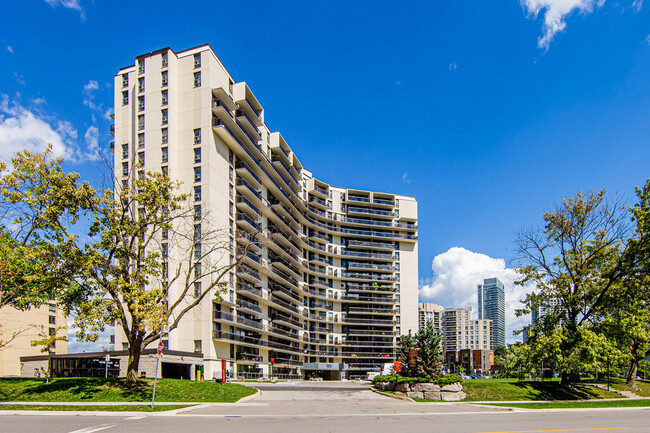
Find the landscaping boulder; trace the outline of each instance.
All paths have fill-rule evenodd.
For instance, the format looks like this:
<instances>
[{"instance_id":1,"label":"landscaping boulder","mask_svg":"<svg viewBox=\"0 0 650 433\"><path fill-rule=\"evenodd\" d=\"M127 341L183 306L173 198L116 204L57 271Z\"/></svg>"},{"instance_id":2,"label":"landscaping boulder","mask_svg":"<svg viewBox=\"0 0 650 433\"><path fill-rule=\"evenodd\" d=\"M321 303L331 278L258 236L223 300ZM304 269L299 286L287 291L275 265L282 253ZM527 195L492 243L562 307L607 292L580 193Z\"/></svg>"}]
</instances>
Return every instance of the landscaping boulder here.
<instances>
[{"instance_id":1,"label":"landscaping boulder","mask_svg":"<svg viewBox=\"0 0 650 433\"><path fill-rule=\"evenodd\" d=\"M395 386L395 391L404 392L409 392L410 390L409 384L407 383L397 383Z\"/></svg>"},{"instance_id":2,"label":"landscaping boulder","mask_svg":"<svg viewBox=\"0 0 650 433\"><path fill-rule=\"evenodd\" d=\"M444 391L440 393L442 401L460 401L466 398L466 394L465 393L461 391L457 392L444 392Z\"/></svg>"},{"instance_id":3,"label":"landscaping boulder","mask_svg":"<svg viewBox=\"0 0 650 433\"><path fill-rule=\"evenodd\" d=\"M439 392L441 389L439 385L431 383L418 383L411 385L411 390L417 392Z\"/></svg>"},{"instance_id":4,"label":"landscaping boulder","mask_svg":"<svg viewBox=\"0 0 650 433\"><path fill-rule=\"evenodd\" d=\"M423 399L424 397L424 393L422 392L415 392L411 391L406 393L406 395L410 398L414 398Z\"/></svg>"},{"instance_id":5,"label":"landscaping boulder","mask_svg":"<svg viewBox=\"0 0 650 433\"><path fill-rule=\"evenodd\" d=\"M394 388L394 383L390 382L378 382L376 383L375 384L375 388L379 390L386 391L392 391Z\"/></svg>"},{"instance_id":6,"label":"landscaping boulder","mask_svg":"<svg viewBox=\"0 0 650 433\"><path fill-rule=\"evenodd\" d=\"M459 382L447 385L446 385L442 387L442 391L454 392L458 392L462 391L462 386Z\"/></svg>"},{"instance_id":7,"label":"landscaping boulder","mask_svg":"<svg viewBox=\"0 0 650 433\"><path fill-rule=\"evenodd\" d=\"M439 391L424 391L423 394L425 399L437 400L441 400L441 392Z\"/></svg>"}]
</instances>

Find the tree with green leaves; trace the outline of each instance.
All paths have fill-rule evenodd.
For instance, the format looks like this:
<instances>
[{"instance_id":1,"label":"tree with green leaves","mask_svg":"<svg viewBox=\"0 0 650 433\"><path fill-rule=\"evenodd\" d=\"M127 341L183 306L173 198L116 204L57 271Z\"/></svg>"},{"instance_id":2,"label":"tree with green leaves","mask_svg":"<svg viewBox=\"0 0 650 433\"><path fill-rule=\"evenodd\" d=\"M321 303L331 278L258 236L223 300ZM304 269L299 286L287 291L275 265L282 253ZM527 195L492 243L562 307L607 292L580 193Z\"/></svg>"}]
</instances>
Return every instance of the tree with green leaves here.
<instances>
[{"instance_id":1,"label":"tree with green leaves","mask_svg":"<svg viewBox=\"0 0 650 433\"><path fill-rule=\"evenodd\" d=\"M406 374L408 369L409 361L409 354L412 349L416 348L416 344L415 340L412 335L411 330L409 330L409 333L400 337L398 352L398 361L400 361L402 365L401 373Z\"/></svg>"},{"instance_id":2,"label":"tree with green leaves","mask_svg":"<svg viewBox=\"0 0 650 433\"><path fill-rule=\"evenodd\" d=\"M44 326L41 325L39 335L40 339L31 341L30 343L32 347L36 347L41 346L41 352L48 353L48 365L47 370L41 369L46 378L46 383L49 383L49 378L51 377L52 371L51 355L56 345L56 341L67 341L67 335L57 335L59 331L64 331L68 328L65 326L59 326L50 330L46 331Z\"/></svg>"},{"instance_id":3,"label":"tree with green leaves","mask_svg":"<svg viewBox=\"0 0 650 433\"><path fill-rule=\"evenodd\" d=\"M91 211L95 203L95 190L86 182L80 182L78 173L66 173L61 167L62 159L51 157L51 146L42 154L25 151L17 154L12 160L12 169L0 161L0 308L7 306L22 310L40 306L49 301L60 298L67 292L79 265L76 255L78 238L71 230L83 215Z\"/></svg>"},{"instance_id":4,"label":"tree with green leaves","mask_svg":"<svg viewBox=\"0 0 650 433\"><path fill-rule=\"evenodd\" d=\"M114 324L122 330L128 343L127 381L136 382L141 351L160 338L162 325L169 325L169 331L176 329L181 319L207 299L218 300L227 287L229 273L247 255L248 243L233 251L227 231L213 226L207 211L193 205L188 195L179 192L180 184L159 173L148 173L131 180L128 187L105 192L95 210L95 215L90 228L90 235L94 241L84 246L82 253L84 266L76 278L78 295L72 309L78 337L92 342L107 324Z\"/></svg>"},{"instance_id":5,"label":"tree with green leaves","mask_svg":"<svg viewBox=\"0 0 650 433\"><path fill-rule=\"evenodd\" d=\"M415 336L415 342L418 349L418 356L417 360L418 372L425 377L433 379L442 375L442 332L436 329L432 320L428 320L424 328L419 329Z\"/></svg>"},{"instance_id":6,"label":"tree with green leaves","mask_svg":"<svg viewBox=\"0 0 650 433\"><path fill-rule=\"evenodd\" d=\"M635 229L623 258L625 270L625 278L617 285L609 296L609 310L602 323L603 332L615 341L629 364L626 386L635 387L636 378L640 363L650 351L650 178L644 186L636 188L637 203L631 208L632 220L635 225Z\"/></svg>"},{"instance_id":7,"label":"tree with green leaves","mask_svg":"<svg viewBox=\"0 0 650 433\"><path fill-rule=\"evenodd\" d=\"M553 210L544 214L544 226L520 231L516 239L516 245L522 265L516 269L522 277L518 284L535 283L537 289L522 300L525 306L518 314L530 313L537 306L556 302L557 306L536 324L528 327L530 345L535 355L550 360L561 373L563 385L576 380L582 371L602 368L607 360L616 354L614 346L605 338L594 331L594 327L606 312L608 296L626 275L623 259L629 235L629 214L619 200L607 201L604 190L568 197Z\"/></svg>"}]
</instances>

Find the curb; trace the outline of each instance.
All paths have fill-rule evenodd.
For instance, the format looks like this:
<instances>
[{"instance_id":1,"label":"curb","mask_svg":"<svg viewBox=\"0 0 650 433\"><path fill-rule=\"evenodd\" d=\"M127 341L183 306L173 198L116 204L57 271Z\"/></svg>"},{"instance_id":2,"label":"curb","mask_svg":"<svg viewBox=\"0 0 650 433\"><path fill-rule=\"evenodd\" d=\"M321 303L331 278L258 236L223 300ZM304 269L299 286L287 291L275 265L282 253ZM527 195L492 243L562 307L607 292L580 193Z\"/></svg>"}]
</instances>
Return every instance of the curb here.
<instances>
[{"instance_id":1,"label":"curb","mask_svg":"<svg viewBox=\"0 0 650 433\"><path fill-rule=\"evenodd\" d=\"M371 391L378 394L395 399L411 402L411 403L415 403L416 402L412 399L408 397L385 393L374 388L370 388Z\"/></svg>"},{"instance_id":2,"label":"curb","mask_svg":"<svg viewBox=\"0 0 650 433\"><path fill-rule=\"evenodd\" d=\"M261 396L263 394L262 393L260 389L254 388L257 392L255 394L244 397L236 402L234 403L243 403L248 401L253 400Z\"/></svg>"}]
</instances>

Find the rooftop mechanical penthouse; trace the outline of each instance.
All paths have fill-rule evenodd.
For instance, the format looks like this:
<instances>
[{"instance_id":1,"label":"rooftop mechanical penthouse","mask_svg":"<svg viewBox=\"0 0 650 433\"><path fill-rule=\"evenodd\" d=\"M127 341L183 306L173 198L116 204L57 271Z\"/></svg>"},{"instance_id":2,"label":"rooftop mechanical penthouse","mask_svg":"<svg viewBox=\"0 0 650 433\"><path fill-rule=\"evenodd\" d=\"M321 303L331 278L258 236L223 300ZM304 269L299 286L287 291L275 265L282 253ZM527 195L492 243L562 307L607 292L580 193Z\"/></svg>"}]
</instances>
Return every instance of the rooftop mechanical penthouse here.
<instances>
[{"instance_id":1,"label":"rooftop mechanical penthouse","mask_svg":"<svg viewBox=\"0 0 650 433\"><path fill-rule=\"evenodd\" d=\"M206 212L215 226L225 227L224 236L230 236L231 255L240 245L249 245L246 259L230 274L228 289L219 303L209 296L170 333L165 343L170 350L203 352L204 377L211 378L220 373L223 358L232 377L249 378L268 376L273 358L272 376L291 378L318 375L325 378L357 377L394 359L398 336L418 329L417 202L413 197L332 186L316 177L302 165L280 133L270 131L264 121L264 110L246 82L236 82L208 44L176 53L168 48L138 56L134 65L122 68L115 77L114 157L116 182L127 185L137 163L141 170L162 172L182 182L182 190L192 195L196 210ZM348 165L325 149L321 157L330 159L332 171ZM125 339L116 329L116 349L122 349ZM174 257L174 245L169 245L169 261ZM327 180L327 172L317 174Z\"/></svg>"}]
</instances>

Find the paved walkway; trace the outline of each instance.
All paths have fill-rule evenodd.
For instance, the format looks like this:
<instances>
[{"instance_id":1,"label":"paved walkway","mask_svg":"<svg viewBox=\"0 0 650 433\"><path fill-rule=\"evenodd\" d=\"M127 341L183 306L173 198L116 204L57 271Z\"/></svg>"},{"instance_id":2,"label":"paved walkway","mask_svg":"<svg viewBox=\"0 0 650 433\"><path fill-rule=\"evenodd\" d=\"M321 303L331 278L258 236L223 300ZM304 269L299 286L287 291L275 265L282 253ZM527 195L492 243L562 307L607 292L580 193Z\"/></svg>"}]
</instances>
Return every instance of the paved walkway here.
<instances>
[{"instance_id":1,"label":"paved walkway","mask_svg":"<svg viewBox=\"0 0 650 433\"><path fill-rule=\"evenodd\" d=\"M609 391L620 394L621 395L630 399L640 399L645 398L638 395L631 391L619 390L615 389L612 387L610 387ZM608 389L607 385L603 384L587 384L604 390L608 390Z\"/></svg>"},{"instance_id":2,"label":"paved walkway","mask_svg":"<svg viewBox=\"0 0 650 433\"><path fill-rule=\"evenodd\" d=\"M217 405L207 404L191 409L182 411L182 415L205 415L229 417L251 416L260 417L312 417L350 415L382 416L393 415L440 413L470 413L499 412L507 409L493 407L489 408L460 403L415 403L391 398L372 392L368 383L350 382L304 382L300 383L262 383L249 385L261 390L261 396L253 400L235 405Z\"/></svg>"}]
</instances>

